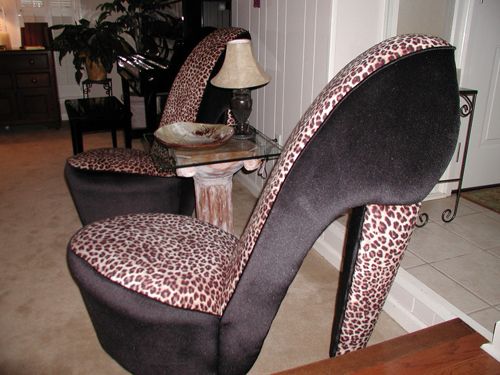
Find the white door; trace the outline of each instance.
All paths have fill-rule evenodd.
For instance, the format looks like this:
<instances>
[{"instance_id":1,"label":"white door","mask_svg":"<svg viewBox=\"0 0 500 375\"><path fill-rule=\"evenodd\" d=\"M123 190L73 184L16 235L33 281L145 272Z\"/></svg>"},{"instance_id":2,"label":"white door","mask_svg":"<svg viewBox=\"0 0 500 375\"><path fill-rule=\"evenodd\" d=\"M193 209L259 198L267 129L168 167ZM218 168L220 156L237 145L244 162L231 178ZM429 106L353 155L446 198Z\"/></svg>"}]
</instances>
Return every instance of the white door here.
<instances>
[{"instance_id":1,"label":"white door","mask_svg":"<svg viewBox=\"0 0 500 375\"><path fill-rule=\"evenodd\" d=\"M462 71L461 86L466 88L477 89L478 93L464 178L463 188L496 184L500 184L500 0L472 0L472 9L469 38L466 49L466 53Z\"/></svg>"}]
</instances>

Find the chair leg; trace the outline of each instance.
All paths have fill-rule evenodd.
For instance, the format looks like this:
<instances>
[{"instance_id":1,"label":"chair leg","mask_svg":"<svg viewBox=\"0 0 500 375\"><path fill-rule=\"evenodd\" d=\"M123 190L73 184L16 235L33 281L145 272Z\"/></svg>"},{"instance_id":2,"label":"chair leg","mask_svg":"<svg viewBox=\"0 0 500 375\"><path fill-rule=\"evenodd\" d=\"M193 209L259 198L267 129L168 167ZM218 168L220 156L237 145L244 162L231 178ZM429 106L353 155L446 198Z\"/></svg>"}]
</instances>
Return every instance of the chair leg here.
<instances>
[{"instance_id":1,"label":"chair leg","mask_svg":"<svg viewBox=\"0 0 500 375\"><path fill-rule=\"evenodd\" d=\"M111 132L112 138L113 149L114 148L118 147L117 146L117 141L116 128L112 128Z\"/></svg>"}]
</instances>

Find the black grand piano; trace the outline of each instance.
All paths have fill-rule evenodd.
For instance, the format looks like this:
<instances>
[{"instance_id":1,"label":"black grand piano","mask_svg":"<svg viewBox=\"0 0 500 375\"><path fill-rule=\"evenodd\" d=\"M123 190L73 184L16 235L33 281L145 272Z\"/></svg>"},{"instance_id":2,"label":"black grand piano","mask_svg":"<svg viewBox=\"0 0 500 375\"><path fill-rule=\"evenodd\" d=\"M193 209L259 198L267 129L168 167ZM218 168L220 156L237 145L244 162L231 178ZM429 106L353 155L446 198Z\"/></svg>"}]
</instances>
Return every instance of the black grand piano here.
<instances>
[{"instance_id":1,"label":"black grand piano","mask_svg":"<svg viewBox=\"0 0 500 375\"><path fill-rule=\"evenodd\" d=\"M146 129L132 129L132 137L139 137L145 132L155 132L158 123L157 114L157 98L160 93L168 93L176 75L186 58L197 43L216 27L225 27L230 26L230 17L231 1L223 0L184 0L182 5L183 21L183 33L182 40L177 40L168 59L164 59L138 54L120 57L117 63L117 72L121 76L124 105L130 109L130 93L144 98L145 119Z\"/></svg>"}]
</instances>

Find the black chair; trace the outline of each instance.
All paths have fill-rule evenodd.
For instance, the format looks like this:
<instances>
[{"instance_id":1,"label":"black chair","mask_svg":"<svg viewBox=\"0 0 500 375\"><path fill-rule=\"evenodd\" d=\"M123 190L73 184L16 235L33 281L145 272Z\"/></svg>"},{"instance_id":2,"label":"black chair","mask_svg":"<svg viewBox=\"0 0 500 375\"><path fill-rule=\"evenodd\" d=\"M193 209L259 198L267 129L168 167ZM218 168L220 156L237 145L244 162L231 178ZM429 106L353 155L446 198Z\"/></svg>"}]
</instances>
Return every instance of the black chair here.
<instances>
[{"instance_id":1,"label":"black chair","mask_svg":"<svg viewBox=\"0 0 500 375\"><path fill-rule=\"evenodd\" d=\"M80 218L83 225L97 220L123 214L147 212L159 212L189 215L193 213L195 203L193 181L189 179L176 177L174 172L162 172L157 169L148 153L137 149L108 148L90 150L68 158L65 168L65 177ZM223 90L207 83L218 71L223 63L226 43L231 40L241 38L249 38L248 32L239 28L224 28L213 31L200 42L191 52L180 69L171 87L162 115L159 126L179 121L194 121L208 123L226 123L231 94L230 90Z\"/></svg>"},{"instance_id":2,"label":"black chair","mask_svg":"<svg viewBox=\"0 0 500 375\"><path fill-rule=\"evenodd\" d=\"M215 227L192 218L167 214L141 214L121 216L94 223L78 231L68 245L69 268L80 290L102 347L123 367L136 374L180 373L185 374L243 374L252 367L282 300L306 255L324 229L343 213L351 209L332 332L331 356L364 348L373 330L415 225L420 202L437 182L448 163L454 150L459 128L459 101L453 48L441 39L416 34L389 38L361 55L342 70L317 97L293 131L267 182L251 217L240 239Z\"/></svg>"}]
</instances>

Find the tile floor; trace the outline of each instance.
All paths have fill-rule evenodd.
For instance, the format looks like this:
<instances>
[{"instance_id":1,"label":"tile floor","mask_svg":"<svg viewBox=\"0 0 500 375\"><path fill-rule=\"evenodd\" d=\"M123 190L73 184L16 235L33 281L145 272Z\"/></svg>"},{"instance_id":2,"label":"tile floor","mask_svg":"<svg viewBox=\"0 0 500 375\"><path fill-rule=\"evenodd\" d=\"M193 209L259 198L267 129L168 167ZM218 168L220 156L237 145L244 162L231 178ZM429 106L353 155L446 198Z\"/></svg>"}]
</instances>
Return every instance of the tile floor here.
<instances>
[{"instance_id":1,"label":"tile floor","mask_svg":"<svg viewBox=\"0 0 500 375\"><path fill-rule=\"evenodd\" d=\"M427 225L415 230L402 266L410 273L492 333L495 322L500 320L500 215L492 211L464 199L460 200L459 207L456 218L451 223L444 223L441 219L441 214L445 209L454 207L454 197L423 202L422 212L429 213L429 221Z\"/></svg>"}]
</instances>

